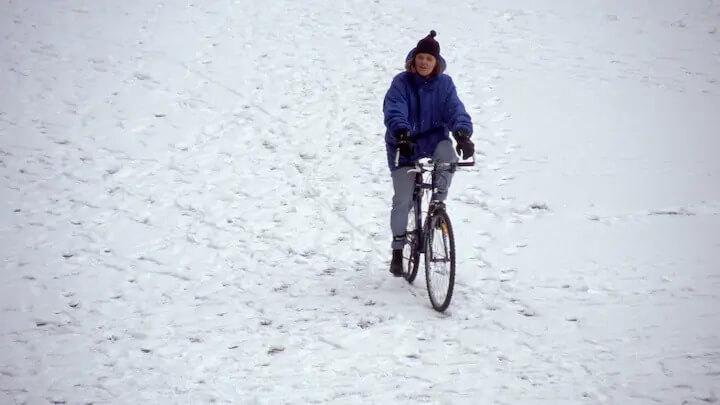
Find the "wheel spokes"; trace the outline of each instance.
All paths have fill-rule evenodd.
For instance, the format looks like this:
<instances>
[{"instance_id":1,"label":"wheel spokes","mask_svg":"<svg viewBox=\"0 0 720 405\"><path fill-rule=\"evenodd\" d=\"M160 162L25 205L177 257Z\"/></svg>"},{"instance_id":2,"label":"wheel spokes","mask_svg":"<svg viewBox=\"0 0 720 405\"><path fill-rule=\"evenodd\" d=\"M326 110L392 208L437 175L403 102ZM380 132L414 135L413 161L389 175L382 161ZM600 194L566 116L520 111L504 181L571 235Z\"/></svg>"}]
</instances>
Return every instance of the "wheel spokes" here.
<instances>
[{"instance_id":1,"label":"wheel spokes","mask_svg":"<svg viewBox=\"0 0 720 405\"><path fill-rule=\"evenodd\" d=\"M430 292L437 303L443 303L446 299L449 287L450 279L449 280L451 261L449 251L449 245L447 235L447 226L442 222L440 227L432 229L432 234L430 258L429 256L425 262L431 266L427 271L430 278L431 290Z\"/></svg>"}]
</instances>

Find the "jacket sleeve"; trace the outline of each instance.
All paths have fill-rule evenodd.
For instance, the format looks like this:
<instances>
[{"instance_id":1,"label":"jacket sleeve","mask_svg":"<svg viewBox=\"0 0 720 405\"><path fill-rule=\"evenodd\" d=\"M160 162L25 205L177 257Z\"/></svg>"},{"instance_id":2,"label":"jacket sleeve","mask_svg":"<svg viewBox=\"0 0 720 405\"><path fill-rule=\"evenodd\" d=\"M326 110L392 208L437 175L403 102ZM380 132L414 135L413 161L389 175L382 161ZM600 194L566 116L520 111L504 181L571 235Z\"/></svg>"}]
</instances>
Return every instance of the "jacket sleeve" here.
<instances>
[{"instance_id":1,"label":"jacket sleeve","mask_svg":"<svg viewBox=\"0 0 720 405\"><path fill-rule=\"evenodd\" d=\"M443 115L443 120L447 123L450 130L454 132L461 130L466 131L468 135L472 135L473 127L470 115L466 111L464 105L457 95L456 88L451 78L450 80Z\"/></svg>"},{"instance_id":2,"label":"jacket sleeve","mask_svg":"<svg viewBox=\"0 0 720 405\"><path fill-rule=\"evenodd\" d=\"M411 127L408 118L408 101L406 95L400 74L394 78L390 87L385 96L383 105L384 119L385 124L391 134L403 129L409 130Z\"/></svg>"}]
</instances>

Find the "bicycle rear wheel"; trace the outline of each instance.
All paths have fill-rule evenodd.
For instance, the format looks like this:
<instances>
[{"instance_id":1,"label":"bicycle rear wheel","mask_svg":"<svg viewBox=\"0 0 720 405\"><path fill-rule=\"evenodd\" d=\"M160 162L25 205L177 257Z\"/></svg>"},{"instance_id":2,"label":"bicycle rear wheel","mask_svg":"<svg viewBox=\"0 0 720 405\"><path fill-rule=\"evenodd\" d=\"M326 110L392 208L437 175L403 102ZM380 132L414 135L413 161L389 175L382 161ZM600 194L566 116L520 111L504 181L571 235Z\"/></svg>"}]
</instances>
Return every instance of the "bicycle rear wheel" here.
<instances>
[{"instance_id":1,"label":"bicycle rear wheel","mask_svg":"<svg viewBox=\"0 0 720 405\"><path fill-rule=\"evenodd\" d=\"M434 213L427 222L427 227L425 231L425 269L428 294L432 305L435 310L442 312L447 309L452 298L455 278L455 247L453 231L449 217L444 210Z\"/></svg>"},{"instance_id":2,"label":"bicycle rear wheel","mask_svg":"<svg viewBox=\"0 0 720 405\"><path fill-rule=\"evenodd\" d=\"M403 251L403 276L409 283L413 283L417 275L419 267L421 225L420 208L420 200L414 199L408 216L407 231L407 239Z\"/></svg>"}]
</instances>

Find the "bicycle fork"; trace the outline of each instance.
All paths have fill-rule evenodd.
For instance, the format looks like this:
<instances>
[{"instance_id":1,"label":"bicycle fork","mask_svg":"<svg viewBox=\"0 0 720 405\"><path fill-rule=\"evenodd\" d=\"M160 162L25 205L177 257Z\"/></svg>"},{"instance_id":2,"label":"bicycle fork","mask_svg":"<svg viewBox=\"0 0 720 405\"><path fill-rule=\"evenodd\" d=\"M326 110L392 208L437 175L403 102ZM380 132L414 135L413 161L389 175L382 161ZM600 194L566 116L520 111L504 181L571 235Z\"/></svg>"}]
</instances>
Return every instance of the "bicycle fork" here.
<instances>
[{"instance_id":1,"label":"bicycle fork","mask_svg":"<svg viewBox=\"0 0 720 405\"><path fill-rule=\"evenodd\" d=\"M419 253L424 254L424 231L423 229L424 225L422 221L422 188L417 186L417 182L413 194L412 203L414 207L415 217L415 228L414 232L416 233L415 238L416 248Z\"/></svg>"}]
</instances>

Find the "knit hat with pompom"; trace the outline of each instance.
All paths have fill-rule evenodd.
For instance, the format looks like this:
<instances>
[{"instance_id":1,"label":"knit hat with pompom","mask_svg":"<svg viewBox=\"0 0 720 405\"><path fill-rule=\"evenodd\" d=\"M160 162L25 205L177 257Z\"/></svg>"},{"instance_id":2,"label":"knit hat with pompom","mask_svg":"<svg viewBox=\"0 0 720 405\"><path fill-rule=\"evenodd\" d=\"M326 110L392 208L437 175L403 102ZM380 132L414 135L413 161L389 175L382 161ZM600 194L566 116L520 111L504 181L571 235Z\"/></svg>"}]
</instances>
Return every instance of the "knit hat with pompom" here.
<instances>
[{"instance_id":1,"label":"knit hat with pompom","mask_svg":"<svg viewBox=\"0 0 720 405\"><path fill-rule=\"evenodd\" d=\"M433 38L437 35L435 30L431 30L429 35L419 41L416 47L415 54L422 53L433 55L438 60L440 56L440 46L438 42Z\"/></svg>"}]
</instances>

